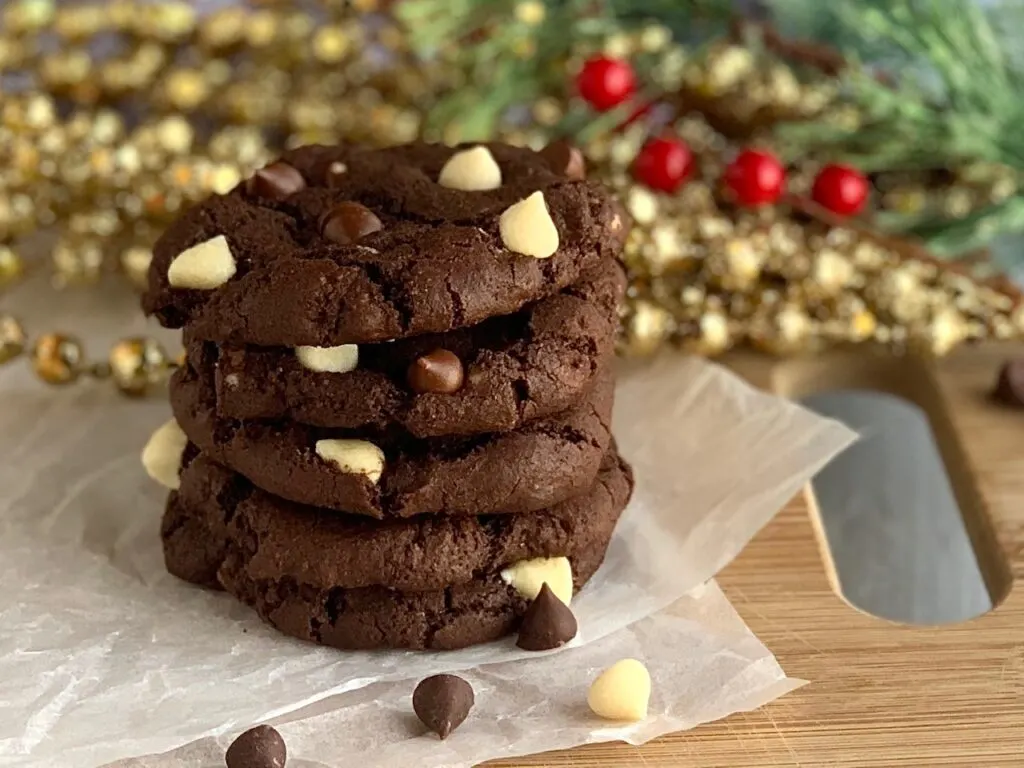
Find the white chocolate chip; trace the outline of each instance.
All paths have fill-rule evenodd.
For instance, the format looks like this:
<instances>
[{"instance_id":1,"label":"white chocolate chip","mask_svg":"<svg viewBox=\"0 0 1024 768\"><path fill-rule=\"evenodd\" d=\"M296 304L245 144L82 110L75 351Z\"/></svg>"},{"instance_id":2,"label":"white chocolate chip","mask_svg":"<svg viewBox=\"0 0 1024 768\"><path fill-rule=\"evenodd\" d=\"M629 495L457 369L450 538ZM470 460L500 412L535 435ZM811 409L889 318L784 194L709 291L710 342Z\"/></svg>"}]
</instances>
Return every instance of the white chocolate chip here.
<instances>
[{"instance_id":1,"label":"white chocolate chip","mask_svg":"<svg viewBox=\"0 0 1024 768\"><path fill-rule=\"evenodd\" d=\"M520 561L501 571L501 578L509 584L525 599L532 600L538 595L545 582L553 592L564 604L569 605L573 594L573 579L571 565L567 557L554 557L552 558L538 558Z\"/></svg>"},{"instance_id":2,"label":"white chocolate chip","mask_svg":"<svg viewBox=\"0 0 1024 768\"><path fill-rule=\"evenodd\" d=\"M364 475L374 484L378 483L384 468L384 453L379 447L368 441L351 439L324 439L316 442L315 449L318 456L337 465L343 472Z\"/></svg>"},{"instance_id":3,"label":"white chocolate chip","mask_svg":"<svg viewBox=\"0 0 1024 768\"><path fill-rule=\"evenodd\" d=\"M215 289L229 281L236 274L236 262L231 252L226 238L221 234L187 249L172 260L167 273L168 281L172 287L205 290Z\"/></svg>"},{"instance_id":4,"label":"white chocolate chip","mask_svg":"<svg viewBox=\"0 0 1024 768\"><path fill-rule=\"evenodd\" d=\"M556 252L559 246L559 235L548 209L542 191L537 191L526 198L514 204L501 214L499 225L500 233L504 245L512 251L537 258L548 258Z\"/></svg>"},{"instance_id":5,"label":"white chocolate chip","mask_svg":"<svg viewBox=\"0 0 1024 768\"><path fill-rule=\"evenodd\" d=\"M345 373L354 370L358 363L358 346L354 344L347 344L339 346L329 347L301 346L295 349L296 357L305 368L317 372Z\"/></svg>"},{"instance_id":6,"label":"white chocolate chip","mask_svg":"<svg viewBox=\"0 0 1024 768\"><path fill-rule=\"evenodd\" d=\"M494 189L500 187L502 180L500 168L489 150L483 146L479 146L454 153L448 160L440 171L438 182L442 187L466 191L481 191Z\"/></svg>"},{"instance_id":7,"label":"white chocolate chip","mask_svg":"<svg viewBox=\"0 0 1024 768\"><path fill-rule=\"evenodd\" d=\"M600 674L591 685L588 694L588 705L595 714L607 720L636 722L647 717L648 706L651 692L651 680L649 672L642 663L634 659L622 659Z\"/></svg>"},{"instance_id":8,"label":"white chocolate chip","mask_svg":"<svg viewBox=\"0 0 1024 768\"><path fill-rule=\"evenodd\" d=\"M141 459L144 468L149 477L158 483L172 490L178 490L180 483L179 475L182 455L189 440L175 420L171 419L159 427L150 437L142 452Z\"/></svg>"}]
</instances>

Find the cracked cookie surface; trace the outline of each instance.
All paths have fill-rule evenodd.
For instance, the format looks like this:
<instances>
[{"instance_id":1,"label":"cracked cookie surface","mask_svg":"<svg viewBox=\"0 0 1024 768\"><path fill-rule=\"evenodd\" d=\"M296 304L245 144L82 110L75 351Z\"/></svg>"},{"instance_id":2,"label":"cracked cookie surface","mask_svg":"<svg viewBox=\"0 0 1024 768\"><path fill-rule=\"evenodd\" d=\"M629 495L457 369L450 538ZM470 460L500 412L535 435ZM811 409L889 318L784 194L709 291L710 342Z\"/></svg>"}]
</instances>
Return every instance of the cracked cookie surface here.
<instances>
[{"instance_id":1,"label":"cracked cookie surface","mask_svg":"<svg viewBox=\"0 0 1024 768\"><path fill-rule=\"evenodd\" d=\"M613 449L606 457L596 484L584 494L545 511L510 517L422 519L376 524L282 501L253 488L248 482L189 447L179 490L169 495L162 531L167 568L178 577L210 588L223 588L255 609L263 619L289 635L341 648L414 648L451 649L496 639L512 631L528 604L499 577L501 567L532 557L567 556L572 564L576 591L591 577L603 560L614 526L632 491L632 474Z\"/></svg>"},{"instance_id":2,"label":"cracked cookie surface","mask_svg":"<svg viewBox=\"0 0 1024 768\"><path fill-rule=\"evenodd\" d=\"M492 318L469 328L359 347L357 368L343 373L313 371L301 364L294 349L219 345L193 340L187 345L194 368L214 368L217 414L232 419L287 419L316 426L354 429L365 427L381 429L396 423L418 437L510 431L529 421L561 412L584 399L613 351L617 304L626 282L619 264L608 261L565 290L509 316ZM464 384L454 393L414 392L407 381L407 370L412 362L436 349L449 350L460 358L465 370Z\"/></svg>"},{"instance_id":3,"label":"cracked cookie surface","mask_svg":"<svg viewBox=\"0 0 1024 768\"><path fill-rule=\"evenodd\" d=\"M514 432L416 439L403 432L329 429L289 422L240 421L217 416L212 371L186 365L173 375L170 390L172 409L183 432L207 455L244 476L264 490L291 501L379 518L402 517L424 514L465 515L527 512L548 507L588 489L592 484L611 441L610 424L614 387L610 367L602 370L587 397L574 409L552 417L532 421ZM317 454L316 444L323 439L368 440L384 453L384 467L378 483L356 472L346 472Z\"/></svg>"},{"instance_id":4,"label":"cracked cookie surface","mask_svg":"<svg viewBox=\"0 0 1024 768\"><path fill-rule=\"evenodd\" d=\"M553 295L620 251L627 227L624 213L599 184L558 175L543 156L531 150L498 144L486 144L501 170L500 187L472 192L440 186L437 179L447 160L460 148L421 143L385 149L311 146L290 151L281 159L300 173L303 180L282 195L269 197L252 192L244 182L227 194L212 197L188 210L165 232L155 247L142 306L168 327L188 326L195 339L269 346L323 346L375 342L469 326L493 316L515 312L528 303ZM549 259L512 252L502 241L500 219L503 211L540 190L560 243ZM177 256L219 236L225 237L233 262L220 283L199 289L172 286L167 273ZM321 225L324 215L346 200L364 205L381 226L360 229L358 240L341 244ZM202 267L202 259L193 256L189 274Z\"/></svg>"}]
</instances>

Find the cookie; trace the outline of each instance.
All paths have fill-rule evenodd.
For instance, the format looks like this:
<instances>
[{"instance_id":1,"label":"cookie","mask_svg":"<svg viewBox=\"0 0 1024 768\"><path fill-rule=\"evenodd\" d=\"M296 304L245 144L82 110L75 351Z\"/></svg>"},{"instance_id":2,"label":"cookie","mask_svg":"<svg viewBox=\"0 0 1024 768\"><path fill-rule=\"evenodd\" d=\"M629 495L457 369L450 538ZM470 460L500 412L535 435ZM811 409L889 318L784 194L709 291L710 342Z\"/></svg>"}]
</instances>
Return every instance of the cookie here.
<instances>
[{"instance_id":1,"label":"cookie","mask_svg":"<svg viewBox=\"0 0 1024 768\"><path fill-rule=\"evenodd\" d=\"M607 454L597 483L582 496L545 511L521 515L472 518L422 518L411 521L370 522L285 502L263 492L189 448L179 490L170 495L162 529L167 569L183 579L209 587L222 587L257 610L260 616L287 634L340 648L455 648L496 639L514 630L529 603L499 576L502 566L533 556L567 556L571 562L576 590L583 586L602 561L615 524L632 491L632 474L615 452Z\"/></svg>"},{"instance_id":2,"label":"cookie","mask_svg":"<svg viewBox=\"0 0 1024 768\"><path fill-rule=\"evenodd\" d=\"M245 569L251 579L277 578L284 572L301 583L349 588L385 586L405 591L426 591L469 582L481 575L499 573L504 567L528 559L567 556L605 546L630 493L629 471L612 453L605 457L596 483L579 495L545 510L517 515L446 517L422 516L404 520L377 521L286 501L259 489L243 477L199 453L183 468L175 502L168 505L163 535L169 561L175 562L174 572L186 580L209 586L216 583L216 569L228 541L250 553Z\"/></svg>"},{"instance_id":3,"label":"cookie","mask_svg":"<svg viewBox=\"0 0 1024 768\"><path fill-rule=\"evenodd\" d=\"M216 409L220 416L237 419L286 419L321 427L382 429L396 423L418 437L510 431L529 421L563 411L584 399L613 350L617 319L615 310L625 284L622 268L609 261L560 294L531 305L514 315L490 319L470 328L384 343L359 346L353 371L316 370L294 348L221 347L209 342L189 342L189 355L195 368L215 367ZM451 392L410 377L410 368L421 358L429 359L440 349L455 355L453 365L461 367L462 383Z\"/></svg>"},{"instance_id":4,"label":"cookie","mask_svg":"<svg viewBox=\"0 0 1024 768\"><path fill-rule=\"evenodd\" d=\"M278 163L222 196L214 196L187 211L166 231L155 246L142 306L169 328L187 325L195 339L266 346L334 346L375 342L469 326L552 295L578 281L584 272L615 256L622 248L626 227L625 215L601 185L555 172L548 158L528 149L490 143L481 152L490 155L499 173L500 185L473 189L441 177L450 161L468 149L432 144L415 144L385 149L311 146L293 150Z\"/></svg>"},{"instance_id":5,"label":"cookie","mask_svg":"<svg viewBox=\"0 0 1024 768\"><path fill-rule=\"evenodd\" d=\"M591 486L610 442L610 420L614 390L610 368L602 371L587 398L571 411L530 422L515 432L417 439L399 431L332 430L290 422L239 421L216 416L212 370L196 370L187 364L172 376L170 390L172 410L183 431L205 454L250 479L255 485L271 493L296 502L379 518L434 514L465 515L524 512L549 507Z\"/></svg>"}]
</instances>

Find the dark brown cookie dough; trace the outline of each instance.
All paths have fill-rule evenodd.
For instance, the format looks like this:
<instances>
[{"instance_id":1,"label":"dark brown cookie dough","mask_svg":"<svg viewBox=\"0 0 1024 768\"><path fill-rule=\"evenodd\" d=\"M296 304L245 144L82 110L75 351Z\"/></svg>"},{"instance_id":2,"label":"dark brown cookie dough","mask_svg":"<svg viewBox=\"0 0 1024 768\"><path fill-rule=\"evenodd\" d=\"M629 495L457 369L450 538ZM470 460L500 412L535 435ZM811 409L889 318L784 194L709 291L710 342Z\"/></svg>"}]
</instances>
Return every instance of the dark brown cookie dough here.
<instances>
[{"instance_id":1,"label":"dark brown cookie dough","mask_svg":"<svg viewBox=\"0 0 1024 768\"><path fill-rule=\"evenodd\" d=\"M190 342L189 353L194 368L215 368L216 406L220 416L238 419L286 419L322 427L383 429L393 423L420 437L509 431L535 419L560 412L584 399L613 350L617 303L625 284L623 272L616 262L608 262L568 289L509 316L493 318L471 328L359 347L359 367L346 373L316 372L303 366L292 348L220 347L210 342ZM463 385L453 393L415 392L406 379L410 364L440 348L455 354L465 368Z\"/></svg>"},{"instance_id":2,"label":"dark brown cookie dough","mask_svg":"<svg viewBox=\"0 0 1024 768\"><path fill-rule=\"evenodd\" d=\"M567 556L571 562L577 591L601 564L614 526L632 491L631 470L613 453L608 454L596 484L583 496L542 512L514 516L371 523L285 502L252 488L251 484L201 456L187 460L180 490L169 496L163 530L165 557L170 573L207 587L221 587L255 609L261 617L287 634L340 648L457 648L494 639L513 631L528 605L500 576L501 568L522 559L540 556Z\"/></svg>"},{"instance_id":3,"label":"dark brown cookie dough","mask_svg":"<svg viewBox=\"0 0 1024 768\"><path fill-rule=\"evenodd\" d=\"M207 455L250 479L255 485L271 493L296 502L379 518L431 514L468 515L527 512L550 506L590 488L610 441L610 420L614 390L610 368L603 370L586 399L571 411L530 422L515 432L419 439L394 431L332 430L288 422L237 421L216 416L212 371L184 366L173 375L170 390L172 409L184 433ZM332 438L368 440L384 452L384 472L376 485L363 475L347 472L316 454L317 441Z\"/></svg>"},{"instance_id":4,"label":"dark brown cookie dough","mask_svg":"<svg viewBox=\"0 0 1024 768\"><path fill-rule=\"evenodd\" d=\"M528 149L487 144L502 171L502 185L495 189L469 192L438 185L438 173L457 148L426 143L385 149L312 146L294 150L282 158L302 174L306 187L267 196L244 183L224 196L214 196L186 212L164 234L156 245L142 306L168 327L188 326L196 339L270 346L328 346L379 341L473 325L489 317L514 312L527 303L549 296L577 281L583 273L620 252L626 228L625 215L600 184L556 174L544 157ZM499 219L505 209L540 190L559 234L559 247L551 258L535 258L506 249L499 231ZM171 287L167 278L171 262L186 249L224 235L235 263L228 281L207 291ZM380 229L352 225L359 241L340 244L332 229L324 230L324 215L346 200L358 202L380 221Z\"/></svg>"},{"instance_id":5,"label":"dark brown cookie dough","mask_svg":"<svg viewBox=\"0 0 1024 768\"><path fill-rule=\"evenodd\" d=\"M540 557L573 556L595 548L603 550L631 493L630 470L613 454L606 456L596 482L581 494L547 509L524 514L475 517L421 517L405 520L376 521L289 502L255 488L248 480L199 454L182 469L180 487L165 514L163 536L167 558L176 576L211 587L228 542L247 552L246 573L251 580L277 579L287 575L298 582L323 588L383 586L404 591L429 591L469 582L482 575L494 574L519 561Z\"/></svg>"}]
</instances>

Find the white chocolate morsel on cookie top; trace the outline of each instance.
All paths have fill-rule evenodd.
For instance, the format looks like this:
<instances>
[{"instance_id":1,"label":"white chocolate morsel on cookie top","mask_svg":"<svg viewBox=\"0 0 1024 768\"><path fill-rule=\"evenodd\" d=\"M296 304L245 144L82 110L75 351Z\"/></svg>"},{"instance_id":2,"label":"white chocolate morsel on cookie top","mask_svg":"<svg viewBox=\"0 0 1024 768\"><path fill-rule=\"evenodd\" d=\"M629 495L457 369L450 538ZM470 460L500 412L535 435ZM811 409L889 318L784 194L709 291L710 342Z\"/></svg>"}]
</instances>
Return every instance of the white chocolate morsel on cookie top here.
<instances>
[{"instance_id":1,"label":"white chocolate morsel on cookie top","mask_svg":"<svg viewBox=\"0 0 1024 768\"><path fill-rule=\"evenodd\" d=\"M543 584L547 583L554 595L566 605L570 604L573 592L573 576L570 561L565 557L554 557L550 558L537 558L520 561L501 571L501 578L511 586L525 599L534 600L540 592Z\"/></svg>"},{"instance_id":2,"label":"white chocolate morsel on cookie top","mask_svg":"<svg viewBox=\"0 0 1024 768\"><path fill-rule=\"evenodd\" d=\"M651 689L651 679L647 668L640 662L634 659L622 659L600 674L591 685L588 694L588 705L594 713L605 719L617 721L634 722L644 719L647 715Z\"/></svg>"},{"instance_id":3,"label":"white chocolate morsel on cookie top","mask_svg":"<svg viewBox=\"0 0 1024 768\"><path fill-rule=\"evenodd\" d=\"M170 287L201 290L212 290L228 282L236 274L237 264L226 239L222 234L188 248L173 259L168 269L167 276Z\"/></svg>"},{"instance_id":4,"label":"white chocolate morsel on cookie top","mask_svg":"<svg viewBox=\"0 0 1024 768\"><path fill-rule=\"evenodd\" d=\"M504 245L514 252L541 259L552 257L559 247L559 234L547 206L543 193L538 190L526 198L512 205L501 214L499 221L500 234Z\"/></svg>"},{"instance_id":5,"label":"white chocolate morsel on cookie top","mask_svg":"<svg viewBox=\"0 0 1024 768\"><path fill-rule=\"evenodd\" d=\"M383 472L385 460L384 453L379 447L368 441L353 439L323 439L318 441L315 446L315 451L321 458L338 466L342 472L365 475L374 485L378 482Z\"/></svg>"},{"instance_id":6,"label":"white chocolate morsel on cookie top","mask_svg":"<svg viewBox=\"0 0 1024 768\"><path fill-rule=\"evenodd\" d=\"M188 439L175 420L171 419L159 427L150 437L142 452L141 459L144 468L150 478L169 489L178 490L180 482L179 477L181 461Z\"/></svg>"},{"instance_id":7,"label":"white chocolate morsel on cookie top","mask_svg":"<svg viewBox=\"0 0 1024 768\"><path fill-rule=\"evenodd\" d=\"M358 346L354 344L347 344L339 346L329 347L300 346L295 349L296 357L305 368L317 372L345 373L354 370L358 364Z\"/></svg>"},{"instance_id":8,"label":"white chocolate morsel on cookie top","mask_svg":"<svg viewBox=\"0 0 1024 768\"><path fill-rule=\"evenodd\" d=\"M483 191L499 188L502 182L501 170L490 151L483 145L453 153L440 171L438 182L442 187L466 191Z\"/></svg>"}]
</instances>

